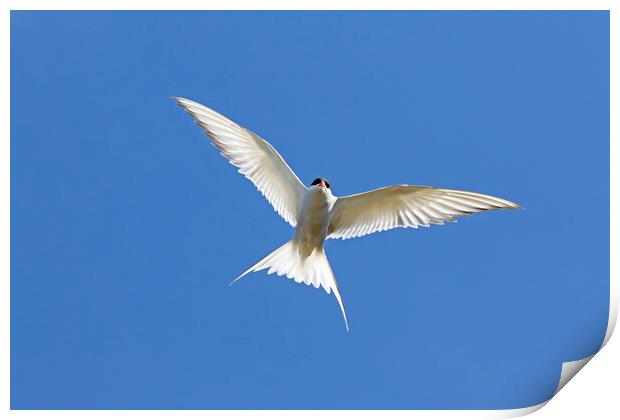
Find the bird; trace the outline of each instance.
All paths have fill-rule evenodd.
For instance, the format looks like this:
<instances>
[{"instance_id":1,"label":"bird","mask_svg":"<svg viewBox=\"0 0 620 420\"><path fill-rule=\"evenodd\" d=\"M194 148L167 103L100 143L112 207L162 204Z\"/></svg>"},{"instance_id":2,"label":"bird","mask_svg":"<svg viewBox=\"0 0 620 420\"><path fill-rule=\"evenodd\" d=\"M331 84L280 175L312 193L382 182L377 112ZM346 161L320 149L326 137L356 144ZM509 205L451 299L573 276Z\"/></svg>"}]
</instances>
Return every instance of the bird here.
<instances>
[{"instance_id":1,"label":"bird","mask_svg":"<svg viewBox=\"0 0 620 420\"><path fill-rule=\"evenodd\" d=\"M508 209L519 209L520 205L504 199L480 193L407 184L394 185L346 196L333 196L330 182L323 177L316 178L306 187L272 145L254 133L214 110L195 101L181 97L172 97L194 120L211 140L211 144L242 174L251 181L284 220L295 229L292 238L243 272L229 284L231 285L249 273L267 269L269 274L273 273L316 288L322 287L328 294L333 293L336 298L343 316L346 330L349 331L349 323L337 282L325 252L324 246L326 239L350 239L396 228L415 228L448 222L457 222L455 218L489 210Z\"/></svg>"}]
</instances>

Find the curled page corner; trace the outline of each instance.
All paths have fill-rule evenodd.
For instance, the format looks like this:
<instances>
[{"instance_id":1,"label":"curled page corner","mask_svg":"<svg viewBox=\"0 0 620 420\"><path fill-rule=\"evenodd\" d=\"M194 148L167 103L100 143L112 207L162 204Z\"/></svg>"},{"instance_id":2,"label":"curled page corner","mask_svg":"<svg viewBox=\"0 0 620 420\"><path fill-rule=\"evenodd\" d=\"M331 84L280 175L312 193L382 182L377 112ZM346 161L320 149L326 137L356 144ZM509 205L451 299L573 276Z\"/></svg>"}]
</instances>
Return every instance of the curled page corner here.
<instances>
[{"instance_id":1,"label":"curled page corner","mask_svg":"<svg viewBox=\"0 0 620 420\"><path fill-rule=\"evenodd\" d=\"M610 301L608 321L605 337L599 349L591 355L578 360L566 362L562 363L562 368L558 385L553 395L554 397L608 342L612 335L617 321L618 309L618 298L617 281L613 279L610 279Z\"/></svg>"},{"instance_id":2,"label":"curled page corner","mask_svg":"<svg viewBox=\"0 0 620 420\"><path fill-rule=\"evenodd\" d=\"M596 353L592 355L578 360L566 362L563 363L560 377L558 385L554 393L554 396L584 367L594 356Z\"/></svg>"},{"instance_id":3,"label":"curled page corner","mask_svg":"<svg viewBox=\"0 0 620 420\"><path fill-rule=\"evenodd\" d=\"M618 302L620 298L618 291L618 280L612 277L610 280L610 301L608 322L605 337L599 349L589 356L574 361L570 361L562 363L561 371L557 386L552 396L547 400L535 405L527 407L515 409L497 410L492 412L492 417L497 419L504 418L513 418L527 415L537 411L546 405L606 344L607 344L615 329L618 315Z\"/></svg>"}]
</instances>

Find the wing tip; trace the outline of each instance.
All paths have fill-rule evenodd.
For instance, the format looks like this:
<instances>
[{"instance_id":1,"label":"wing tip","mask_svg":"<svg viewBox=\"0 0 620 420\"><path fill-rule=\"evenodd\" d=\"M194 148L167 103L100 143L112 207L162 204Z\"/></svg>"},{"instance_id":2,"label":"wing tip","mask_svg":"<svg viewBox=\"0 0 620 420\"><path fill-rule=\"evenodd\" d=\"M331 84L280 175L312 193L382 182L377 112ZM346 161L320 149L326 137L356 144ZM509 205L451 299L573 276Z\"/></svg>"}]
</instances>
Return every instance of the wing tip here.
<instances>
[{"instance_id":1,"label":"wing tip","mask_svg":"<svg viewBox=\"0 0 620 420\"><path fill-rule=\"evenodd\" d=\"M525 208L519 204L517 203L506 200L502 200L507 204L507 207L503 207L505 208L519 210L525 210Z\"/></svg>"},{"instance_id":2,"label":"wing tip","mask_svg":"<svg viewBox=\"0 0 620 420\"><path fill-rule=\"evenodd\" d=\"M187 107L192 105L195 106L199 106L204 107L204 106L196 102L186 98L178 96L172 96L169 98L175 102L175 103L183 108L189 113L187 109Z\"/></svg>"}]
</instances>

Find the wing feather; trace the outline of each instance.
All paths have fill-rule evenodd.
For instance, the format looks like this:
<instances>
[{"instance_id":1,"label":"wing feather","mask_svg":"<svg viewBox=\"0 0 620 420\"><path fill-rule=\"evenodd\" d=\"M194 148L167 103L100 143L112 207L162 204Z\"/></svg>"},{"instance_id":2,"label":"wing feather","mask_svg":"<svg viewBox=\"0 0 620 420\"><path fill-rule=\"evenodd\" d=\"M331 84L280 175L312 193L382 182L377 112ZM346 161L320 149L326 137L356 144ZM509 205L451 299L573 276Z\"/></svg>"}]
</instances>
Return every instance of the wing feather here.
<instances>
[{"instance_id":1,"label":"wing feather","mask_svg":"<svg viewBox=\"0 0 620 420\"><path fill-rule=\"evenodd\" d=\"M211 144L219 150L221 155L228 159L230 163L238 168L238 172L250 180L265 197L280 216L286 220L291 226L295 227L300 210L302 199L306 188L273 146L252 132L242 127L215 111L203 105L185 98L175 97L174 99L203 129L205 134L211 138Z\"/></svg>"},{"instance_id":2,"label":"wing feather","mask_svg":"<svg viewBox=\"0 0 620 420\"><path fill-rule=\"evenodd\" d=\"M456 222L455 216L464 216L488 210L521 208L517 204L500 198L478 193L421 186L396 185L345 197L338 197L330 213L330 225L328 231L328 238L348 239L399 227L427 227L431 224L442 224L446 221Z\"/></svg>"}]
</instances>

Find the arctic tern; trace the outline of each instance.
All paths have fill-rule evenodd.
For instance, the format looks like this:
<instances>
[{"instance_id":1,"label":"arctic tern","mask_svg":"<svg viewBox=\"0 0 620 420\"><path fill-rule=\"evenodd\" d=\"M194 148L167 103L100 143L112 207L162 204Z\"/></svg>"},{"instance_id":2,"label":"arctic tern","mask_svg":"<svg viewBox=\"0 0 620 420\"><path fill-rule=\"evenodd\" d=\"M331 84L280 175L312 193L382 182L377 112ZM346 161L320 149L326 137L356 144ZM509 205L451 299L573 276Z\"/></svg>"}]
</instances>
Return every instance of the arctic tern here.
<instances>
[{"instance_id":1,"label":"arctic tern","mask_svg":"<svg viewBox=\"0 0 620 420\"><path fill-rule=\"evenodd\" d=\"M175 101L194 119L221 154L256 186L282 218L295 229L293 238L275 250L239 275L231 284L251 272L268 269L268 274L284 275L298 283L323 287L328 294L333 292L340 306L348 332L349 328L345 310L336 280L324 251L325 239L349 239L399 227L427 227L431 224L442 224L446 221L455 222L455 216L467 215L488 210L521 208L518 204L493 196L472 192L423 186L393 185L358 194L340 197L333 196L329 182L323 178L316 178L307 188L300 180L270 143L215 111L189 99L174 97Z\"/></svg>"}]
</instances>

